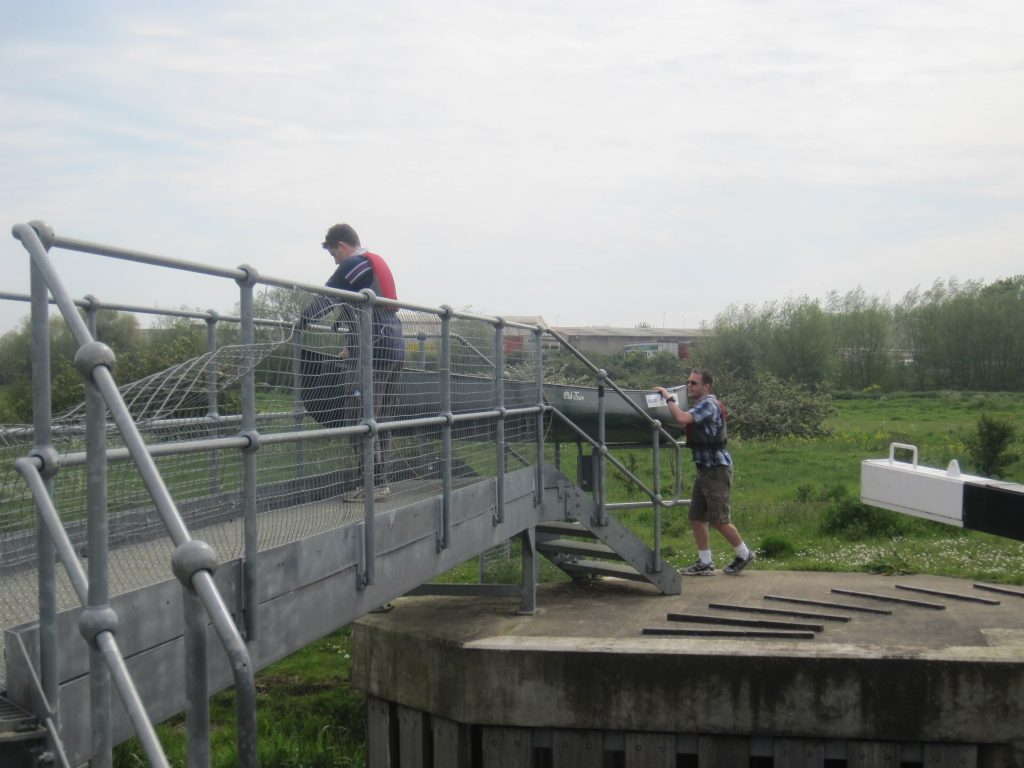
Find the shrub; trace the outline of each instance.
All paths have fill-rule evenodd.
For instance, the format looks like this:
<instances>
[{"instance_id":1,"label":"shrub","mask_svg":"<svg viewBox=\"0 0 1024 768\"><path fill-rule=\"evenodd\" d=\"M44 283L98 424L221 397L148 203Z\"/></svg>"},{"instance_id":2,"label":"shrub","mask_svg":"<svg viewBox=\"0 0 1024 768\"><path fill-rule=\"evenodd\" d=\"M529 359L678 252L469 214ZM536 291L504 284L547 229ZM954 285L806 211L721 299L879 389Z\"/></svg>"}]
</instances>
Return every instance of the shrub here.
<instances>
[{"instance_id":1,"label":"shrub","mask_svg":"<svg viewBox=\"0 0 1024 768\"><path fill-rule=\"evenodd\" d=\"M842 498L834 499L823 513L821 531L826 534L856 540L875 537L889 538L905 534L907 522L897 513L863 504L858 500L847 495Z\"/></svg>"},{"instance_id":2,"label":"shrub","mask_svg":"<svg viewBox=\"0 0 1024 768\"><path fill-rule=\"evenodd\" d=\"M790 557L795 553L795 547L787 540L778 536L769 535L762 540L758 549L759 553L766 559L774 559Z\"/></svg>"},{"instance_id":3,"label":"shrub","mask_svg":"<svg viewBox=\"0 0 1024 768\"><path fill-rule=\"evenodd\" d=\"M836 413L830 397L824 393L806 390L794 382L781 380L770 374L760 373L749 379L728 379L715 383L729 414L729 428L731 433L748 438L768 438L793 436L814 437L829 434L824 422Z\"/></svg>"},{"instance_id":4,"label":"shrub","mask_svg":"<svg viewBox=\"0 0 1024 768\"><path fill-rule=\"evenodd\" d=\"M974 467L981 475L991 477L1000 477L1004 469L1016 461L1017 457L1012 449L1016 437L1014 424L1008 419L994 417L984 412L976 423L975 432L967 436L965 441L968 453Z\"/></svg>"}]
</instances>

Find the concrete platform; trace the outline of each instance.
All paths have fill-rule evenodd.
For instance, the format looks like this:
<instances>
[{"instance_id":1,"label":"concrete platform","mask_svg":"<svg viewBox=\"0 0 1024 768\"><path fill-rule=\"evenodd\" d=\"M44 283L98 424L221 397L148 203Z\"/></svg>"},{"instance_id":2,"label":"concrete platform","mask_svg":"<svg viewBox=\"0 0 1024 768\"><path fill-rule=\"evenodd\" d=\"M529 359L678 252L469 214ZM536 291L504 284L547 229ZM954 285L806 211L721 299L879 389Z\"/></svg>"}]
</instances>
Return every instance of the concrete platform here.
<instances>
[{"instance_id":1,"label":"concrete platform","mask_svg":"<svg viewBox=\"0 0 1024 768\"><path fill-rule=\"evenodd\" d=\"M826 760L847 760L846 764L996 766L1024 765L1024 587L1009 595L980 590L971 581L929 576L890 577L844 573L778 572L753 569L739 576L698 577L686 579L680 596L662 596L645 586L608 579L592 584L551 584L538 589L538 615L516 616L517 601L506 599L427 597L398 599L392 612L360 618L354 629L354 683L370 694L377 710L423 718L419 730L429 732L435 723L473 728L522 729L536 749L557 751L558 733L601 733L604 752L617 753L631 733L673 737L678 754L699 756L702 743L720 745L724 737L750 754L776 755L773 765L824 765ZM766 628L702 623L710 617L746 621L782 621L813 625L805 637L649 636L644 629L751 632ZM739 607L826 614L845 620L754 613ZM777 755L795 744L819 756L788 763ZM857 744L891 758L855 762ZM842 604L831 608L769 599L767 595ZM487 739L477 733L466 748L486 751ZM970 600L901 589L896 585L959 595ZM878 595L881 599L834 593L833 589ZM669 613L691 616L691 621L667 621ZM372 765L407 765L392 761Z\"/></svg>"}]
</instances>

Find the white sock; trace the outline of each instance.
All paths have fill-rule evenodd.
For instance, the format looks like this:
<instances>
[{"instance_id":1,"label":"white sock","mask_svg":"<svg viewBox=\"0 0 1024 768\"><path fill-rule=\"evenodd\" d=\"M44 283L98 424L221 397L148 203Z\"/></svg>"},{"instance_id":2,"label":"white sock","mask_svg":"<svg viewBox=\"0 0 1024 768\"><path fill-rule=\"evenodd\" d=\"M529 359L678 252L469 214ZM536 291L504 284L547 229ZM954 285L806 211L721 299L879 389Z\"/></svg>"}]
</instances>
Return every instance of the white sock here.
<instances>
[{"instance_id":1,"label":"white sock","mask_svg":"<svg viewBox=\"0 0 1024 768\"><path fill-rule=\"evenodd\" d=\"M705 564L709 564L713 562L711 550L699 550L699 558L701 563Z\"/></svg>"},{"instance_id":2,"label":"white sock","mask_svg":"<svg viewBox=\"0 0 1024 768\"><path fill-rule=\"evenodd\" d=\"M738 558L746 559L749 555L749 549L745 543L746 542L741 541L739 545L734 548L736 554Z\"/></svg>"}]
</instances>

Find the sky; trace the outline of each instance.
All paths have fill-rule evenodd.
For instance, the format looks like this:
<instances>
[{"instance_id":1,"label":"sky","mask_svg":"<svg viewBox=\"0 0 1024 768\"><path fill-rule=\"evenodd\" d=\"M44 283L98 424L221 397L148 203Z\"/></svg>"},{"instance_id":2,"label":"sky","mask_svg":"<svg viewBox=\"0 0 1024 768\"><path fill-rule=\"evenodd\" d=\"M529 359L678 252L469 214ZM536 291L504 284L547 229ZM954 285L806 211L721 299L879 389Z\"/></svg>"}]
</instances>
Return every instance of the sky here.
<instances>
[{"instance_id":1,"label":"sky","mask_svg":"<svg viewBox=\"0 0 1024 768\"><path fill-rule=\"evenodd\" d=\"M9 225L43 219L61 236L230 268L245 264L276 278L323 285L334 265L319 245L329 225L347 221L392 266L401 300L501 316L542 315L550 325L695 328L729 307L862 291L892 301L944 279L991 281L1024 273L1024 4L1016 0L627 0L364 2L338 1L104 2L0 0L0 218ZM55 250L53 259L72 296L95 295L101 302L233 312L239 296L234 282ZM0 292L29 293L29 256L11 236L0 240ZM0 332L28 313L27 304L0 300Z\"/></svg>"}]
</instances>

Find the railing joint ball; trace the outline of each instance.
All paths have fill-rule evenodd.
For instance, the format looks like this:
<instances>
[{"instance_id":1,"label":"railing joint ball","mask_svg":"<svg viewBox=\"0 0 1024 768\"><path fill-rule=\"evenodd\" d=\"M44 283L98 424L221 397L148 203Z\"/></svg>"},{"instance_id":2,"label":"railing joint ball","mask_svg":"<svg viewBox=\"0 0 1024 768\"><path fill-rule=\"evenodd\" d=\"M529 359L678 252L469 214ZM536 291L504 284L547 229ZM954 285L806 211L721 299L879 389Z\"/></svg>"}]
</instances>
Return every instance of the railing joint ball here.
<instances>
[{"instance_id":1,"label":"railing joint ball","mask_svg":"<svg viewBox=\"0 0 1024 768\"><path fill-rule=\"evenodd\" d=\"M61 463L59 454L52 445L34 447L29 454L29 458L37 460L40 464L38 471L42 477L54 477L60 469Z\"/></svg>"},{"instance_id":2,"label":"railing joint ball","mask_svg":"<svg viewBox=\"0 0 1024 768\"><path fill-rule=\"evenodd\" d=\"M29 226L33 229L44 247L47 251L51 248L55 238L55 234L53 228L45 222L40 220L29 221Z\"/></svg>"},{"instance_id":3,"label":"railing joint ball","mask_svg":"<svg viewBox=\"0 0 1024 768\"><path fill-rule=\"evenodd\" d=\"M241 450L244 452L249 453L258 451L260 446L260 433L256 430L249 430L240 433L240 436L246 438L248 441L248 445Z\"/></svg>"},{"instance_id":4,"label":"railing joint ball","mask_svg":"<svg viewBox=\"0 0 1024 768\"><path fill-rule=\"evenodd\" d=\"M236 282L241 286L251 286L255 285L259 278L259 273L255 268L247 264L241 264L237 269L246 274L242 277L236 278Z\"/></svg>"},{"instance_id":5,"label":"railing joint ball","mask_svg":"<svg viewBox=\"0 0 1024 768\"><path fill-rule=\"evenodd\" d=\"M102 632L108 631L112 634L116 634L119 627L119 620L115 611L108 605L102 606L87 606L81 610L78 621L80 633L91 647L96 647L97 643L96 637Z\"/></svg>"},{"instance_id":6,"label":"railing joint ball","mask_svg":"<svg viewBox=\"0 0 1024 768\"><path fill-rule=\"evenodd\" d=\"M191 578L199 571L205 570L213 574L218 564L218 558L214 549L204 541L192 539L183 543L176 548L172 556L172 571L182 584L188 588L192 587Z\"/></svg>"},{"instance_id":7,"label":"railing joint ball","mask_svg":"<svg viewBox=\"0 0 1024 768\"><path fill-rule=\"evenodd\" d=\"M80 375L87 380L91 378L92 372L96 367L102 365L113 371L116 355L108 345L98 341L91 341L81 346L76 353L74 359L74 364Z\"/></svg>"}]
</instances>

